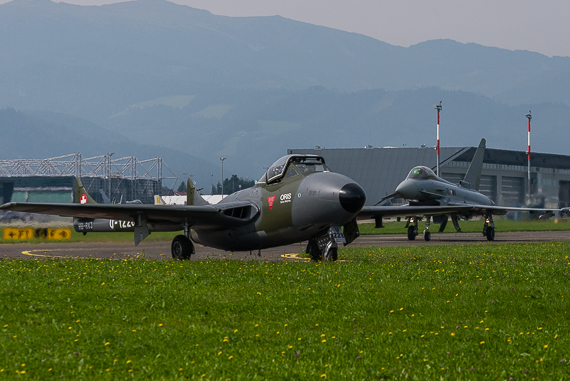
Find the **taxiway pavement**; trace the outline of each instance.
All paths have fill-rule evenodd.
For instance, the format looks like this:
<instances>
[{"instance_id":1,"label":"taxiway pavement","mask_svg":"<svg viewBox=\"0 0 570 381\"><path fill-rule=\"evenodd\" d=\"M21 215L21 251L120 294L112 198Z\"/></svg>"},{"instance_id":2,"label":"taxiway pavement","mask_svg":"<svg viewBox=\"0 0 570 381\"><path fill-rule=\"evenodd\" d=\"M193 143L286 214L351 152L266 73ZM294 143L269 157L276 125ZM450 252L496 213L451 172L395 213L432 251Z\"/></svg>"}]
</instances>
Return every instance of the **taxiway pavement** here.
<instances>
[{"instance_id":1,"label":"taxiway pavement","mask_svg":"<svg viewBox=\"0 0 570 381\"><path fill-rule=\"evenodd\" d=\"M133 258L142 258L152 260L170 260L170 242L142 242L137 248L131 243L102 242L96 243L52 243L30 244L8 244L0 242L0 258L18 259L81 258L114 258L118 259ZM406 246L429 245L429 246L467 244L496 244L563 241L570 241L570 231L557 231L555 232L497 232L494 242L488 242L481 233L433 233L431 241L426 242L421 234L413 241L409 241L406 234L390 235L368 235L359 237L348 247L371 246L387 247L394 246ZM191 260L225 259L252 260L301 260L295 255L305 249L306 242L262 250L259 257L256 252L227 252L202 246L196 245L196 253Z\"/></svg>"}]
</instances>

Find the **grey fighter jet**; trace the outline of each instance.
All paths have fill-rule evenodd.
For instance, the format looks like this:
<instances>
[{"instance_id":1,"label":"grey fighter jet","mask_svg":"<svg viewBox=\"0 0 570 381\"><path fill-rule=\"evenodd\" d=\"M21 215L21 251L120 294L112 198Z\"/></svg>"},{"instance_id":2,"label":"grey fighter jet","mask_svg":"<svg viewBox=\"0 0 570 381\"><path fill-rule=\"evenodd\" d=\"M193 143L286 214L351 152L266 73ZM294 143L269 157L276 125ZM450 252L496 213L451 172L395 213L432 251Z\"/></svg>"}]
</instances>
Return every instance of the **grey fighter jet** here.
<instances>
[{"instance_id":1,"label":"grey fighter jet","mask_svg":"<svg viewBox=\"0 0 570 381\"><path fill-rule=\"evenodd\" d=\"M474 216L483 216L485 221L482 232L489 242L495 239L495 226L492 215L503 215L510 211L522 211L549 216L561 210L557 209L525 208L497 206L492 200L478 191L482 167L486 141L482 139L464 178L459 184L454 184L439 177L429 168L424 166L419 166L412 168L406 179L399 184L394 193L384 198L390 198L397 195L408 201L410 210L406 225L409 240L414 240L418 233L418 215L423 215L411 211L420 206L440 206L440 211L436 213L423 214L426 219L426 228L423 233L425 241L429 241L432 237L429 228L432 217L435 223L440 223L440 233L445 229L448 219L451 218L456 231L461 232L458 221L459 218L469 219ZM450 212L449 208L457 208L455 212Z\"/></svg>"}]
</instances>

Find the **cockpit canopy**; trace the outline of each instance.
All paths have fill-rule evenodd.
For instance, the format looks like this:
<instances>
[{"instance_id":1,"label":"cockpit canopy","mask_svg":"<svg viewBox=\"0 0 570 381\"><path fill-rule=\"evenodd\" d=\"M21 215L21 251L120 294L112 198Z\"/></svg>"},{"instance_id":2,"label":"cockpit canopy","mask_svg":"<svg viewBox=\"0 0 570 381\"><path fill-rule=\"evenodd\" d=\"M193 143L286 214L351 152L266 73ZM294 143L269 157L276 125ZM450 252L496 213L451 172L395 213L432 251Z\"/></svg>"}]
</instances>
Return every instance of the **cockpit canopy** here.
<instances>
[{"instance_id":1,"label":"cockpit canopy","mask_svg":"<svg viewBox=\"0 0 570 381\"><path fill-rule=\"evenodd\" d=\"M407 179L424 180L431 179L435 179L436 177L435 173L430 168L423 166L418 166L413 168L412 168L407 177Z\"/></svg>"},{"instance_id":2,"label":"cockpit canopy","mask_svg":"<svg viewBox=\"0 0 570 381\"><path fill-rule=\"evenodd\" d=\"M331 171L325 164L324 157L313 155L288 155L282 157L272 164L267 171L258 182L277 183L284 177L291 177L298 174L307 174L315 172L320 172Z\"/></svg>"}]
</instances>

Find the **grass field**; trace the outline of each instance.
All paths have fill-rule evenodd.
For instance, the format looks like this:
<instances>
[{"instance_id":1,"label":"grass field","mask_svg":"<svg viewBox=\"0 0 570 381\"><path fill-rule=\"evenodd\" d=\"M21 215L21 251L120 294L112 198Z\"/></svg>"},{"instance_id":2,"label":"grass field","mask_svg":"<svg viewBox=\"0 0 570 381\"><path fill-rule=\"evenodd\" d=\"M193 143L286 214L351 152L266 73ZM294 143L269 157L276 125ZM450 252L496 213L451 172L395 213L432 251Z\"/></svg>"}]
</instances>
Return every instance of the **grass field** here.
<instances>
[{"instance_id":1,"label":"grass field","mask_svg":"<svg viewBox=\"0 0 570 381\"><path fill-rule=\"evenodd\" d=\"M210 261L166 262L135 260L0 260L0 378L60 379L158 379L261 380L360 379L547 380L565 379L570 373L570 328L569 321L570 275L570 243L538 243L534 244L340 249L337 263Z\"/></svg>"}]
</instances>

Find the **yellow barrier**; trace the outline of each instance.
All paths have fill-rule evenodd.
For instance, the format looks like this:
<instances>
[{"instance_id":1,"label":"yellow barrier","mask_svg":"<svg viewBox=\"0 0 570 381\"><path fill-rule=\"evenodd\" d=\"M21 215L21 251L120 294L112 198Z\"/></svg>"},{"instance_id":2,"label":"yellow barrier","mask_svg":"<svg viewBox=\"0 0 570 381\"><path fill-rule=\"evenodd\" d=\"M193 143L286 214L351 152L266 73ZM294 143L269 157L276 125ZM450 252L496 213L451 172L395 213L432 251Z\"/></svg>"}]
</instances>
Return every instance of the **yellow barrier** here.
<instances>
[{"instance_id":1,"label":"yellow barrier","mask_svg":"<svg viewBox=\"0 0 570 381\"><path fill-rule=\"evenodd\" d=\"M4 240L23 240L35 238L55 240L70 239L71 235L71 229L67 228L62 229L42 228L32 229L34 228L4 228L3 235Z\"/></svg>"}]
</instances>

